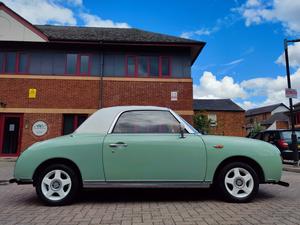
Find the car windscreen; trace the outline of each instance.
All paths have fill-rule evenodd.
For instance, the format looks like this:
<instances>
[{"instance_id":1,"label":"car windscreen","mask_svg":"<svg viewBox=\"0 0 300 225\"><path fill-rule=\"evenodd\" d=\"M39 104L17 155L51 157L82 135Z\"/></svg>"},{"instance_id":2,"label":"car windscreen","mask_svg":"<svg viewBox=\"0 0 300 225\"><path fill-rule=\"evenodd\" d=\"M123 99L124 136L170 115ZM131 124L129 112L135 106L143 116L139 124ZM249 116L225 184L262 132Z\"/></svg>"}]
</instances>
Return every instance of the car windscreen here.
<instances>
[{"instance_id":1,"label":"car windscreen","mask_svg":"<svg viewBox=\"0 0 300 225\"><path fill-rule=\"evenodd\" d=\"M289 131L283 131L282 134L282 138L285 139L291 139L291 133L293 132ZM296 136L297 134L298 139L300 139L300 131L296 131Z\"/></svg>"}]
</instances>

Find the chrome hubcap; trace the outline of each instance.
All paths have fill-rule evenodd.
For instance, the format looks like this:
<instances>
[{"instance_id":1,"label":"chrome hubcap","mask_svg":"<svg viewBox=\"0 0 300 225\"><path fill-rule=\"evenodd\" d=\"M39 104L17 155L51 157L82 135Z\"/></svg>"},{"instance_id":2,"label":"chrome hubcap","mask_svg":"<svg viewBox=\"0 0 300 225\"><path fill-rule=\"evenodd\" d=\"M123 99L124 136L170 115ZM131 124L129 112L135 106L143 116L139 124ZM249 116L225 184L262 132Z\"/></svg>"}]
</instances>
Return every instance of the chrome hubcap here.
<instances>
[{"instance_id":1,"label":"chrome hubcap","mask_svg":"<svg viewBox=\"0 0 300 225\"><path fill-rule=\"evenodd\" d=\"M46 198L50 200L57 201L62 199L67 196L71 189L72 182L70 177L65 171L61 170L53 170L46 174L43 179L41 185L42 192Z\"/></svg>"},{"instance_id":2,"label":"chrome hubcap","mask_svg":"<svg viewBox=\"0 0 300 225\"><path fill-rule=\"evenodd\" d=\"M225 176L225 181L224 181L227 191L233 196L238 198L242 198L246 197L252 193L254 186L254 181L252 176L247 170L243 168L238 167L230 170L229 170Z\"/></svg>"}]
</instances>

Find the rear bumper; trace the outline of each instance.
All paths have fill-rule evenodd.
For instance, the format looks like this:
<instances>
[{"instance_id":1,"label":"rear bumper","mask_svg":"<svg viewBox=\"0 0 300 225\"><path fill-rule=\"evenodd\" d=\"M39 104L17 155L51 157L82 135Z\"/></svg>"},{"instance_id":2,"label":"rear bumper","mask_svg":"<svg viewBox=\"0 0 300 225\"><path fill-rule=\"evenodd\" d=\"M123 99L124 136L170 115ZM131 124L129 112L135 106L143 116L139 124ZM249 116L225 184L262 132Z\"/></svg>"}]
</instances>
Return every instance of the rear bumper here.
<instances>
[{"instance_id":1,"label":"rear bumper","mask_svg":"<svg viewBox=\"0 0 300 225\"><path fill-rule=\"evenodd\" d=\"M288 160L293 160L294 158L294 154L293 150L289 150L291 149L287 150L282 150L281 153L283 159ZM298 149L298 153L300 159L300 152Z\"/></svg>"}]
</instances>

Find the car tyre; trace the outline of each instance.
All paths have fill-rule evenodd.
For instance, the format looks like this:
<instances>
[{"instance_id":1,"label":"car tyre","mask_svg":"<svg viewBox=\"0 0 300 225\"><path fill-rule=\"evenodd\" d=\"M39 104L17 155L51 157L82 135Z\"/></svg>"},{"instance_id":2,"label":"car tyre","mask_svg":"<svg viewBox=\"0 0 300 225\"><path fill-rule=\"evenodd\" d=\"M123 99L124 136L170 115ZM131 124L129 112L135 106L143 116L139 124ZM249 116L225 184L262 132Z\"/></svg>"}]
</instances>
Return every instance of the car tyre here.
<instances>
[{"instance_id":1,"label":"car tyre","mask_svg":"<svg viewBox=\"0 0 300 225\"><path fill-rule=\"evenodd\" d=\"M55 164L48 167L41 171L37 178L36 185L36 192L40 200L47 205L52 206L59 206L69 204L73 201L79 191L80 185L80 181L78 175L72 168L66 165L62 164Z\"/></svg>"},{"instance_id":2,"label":"car tyre","mask_svg":"<svg viewBox=\"0 0 300 225\"><path fill-rule=\"evenodd\" d=\"M230 202L241 203L245 203L251 201L256 195L258 191L259 187L259 180L258 176L256 172L252 167L245 163L241 162L235 162L226 165L221 169L220 173L217 178L217 183L216 185L219 192L226 201Z\"/></svg>"}]
</instances>

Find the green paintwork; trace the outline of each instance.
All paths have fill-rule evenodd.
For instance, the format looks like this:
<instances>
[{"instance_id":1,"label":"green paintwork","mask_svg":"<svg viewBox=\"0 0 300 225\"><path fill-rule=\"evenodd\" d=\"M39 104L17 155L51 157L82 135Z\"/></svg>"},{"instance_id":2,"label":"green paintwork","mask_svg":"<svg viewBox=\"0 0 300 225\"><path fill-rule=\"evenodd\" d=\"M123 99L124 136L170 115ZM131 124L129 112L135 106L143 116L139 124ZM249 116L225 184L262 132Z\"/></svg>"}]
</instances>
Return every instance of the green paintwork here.
<instances>
[{"instance_id":1,"label":"green paintwork","mask_svg":"<svg viewBox=\"0 0 300 225\"><path fill-rule=\"evenodd\" d=\"M39 165L47 160L54 158L64 158L72 161L79 167L83 181L111 181L115 180L128 181L212 181L216 169L221 162L229 157L238 156L245 156L254 160L262 167L266 181L279 181L281 176L282 166L279 150L270 144L261 141L250 139L234 137L214 136L203 136L195 134L186 134L186 138L180 138L180 134L137 134L133 135L115 134L108 134L104 135L94 134L74 134L37 143L28 148L19 158L16 164L15 171L15 178L18 180L24 179L28 180L32 179L34 172ZM114 154L108 145L121 141L127 143L127 147L114 149ZM221 149L217 149L212 146L220 144L225 146Z\"/></svg>"},{"instance_id":2,"label":"green paintwork","mask_svg":"<svg viewBox=\"0 0 300 225\"><path fill-rule=\"evenodd\" d=\"M105 137L103 154L104 168L107 181L193 181L203 181L205 177L206 163L206 151L203 141L197 136L192 134L182 138L177 134L150 134L146 135L142 134L110 134ZM122 142L129 144L127 147L111 148L108 144Z\"/></svg>"}]
</instances>

